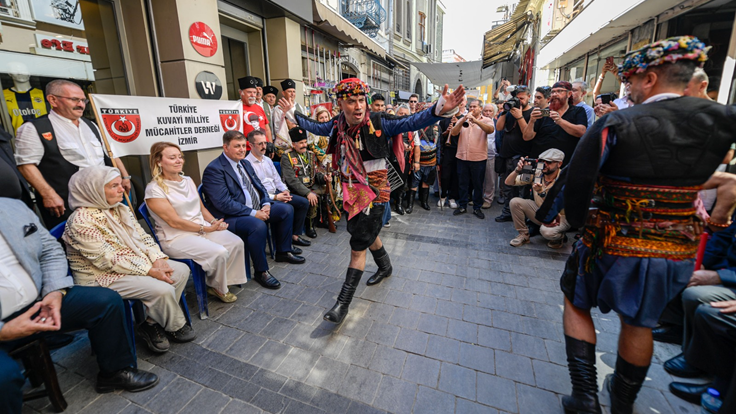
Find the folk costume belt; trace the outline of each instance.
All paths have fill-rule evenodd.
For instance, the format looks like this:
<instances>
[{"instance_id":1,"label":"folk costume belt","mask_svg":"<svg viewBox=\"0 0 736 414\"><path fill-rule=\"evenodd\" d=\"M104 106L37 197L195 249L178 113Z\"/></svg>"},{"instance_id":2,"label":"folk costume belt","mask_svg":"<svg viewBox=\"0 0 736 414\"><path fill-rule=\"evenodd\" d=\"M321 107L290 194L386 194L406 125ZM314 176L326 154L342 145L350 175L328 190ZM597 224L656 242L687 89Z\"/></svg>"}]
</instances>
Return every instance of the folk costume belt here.
<instances>
[{"instance_id":1,"label":"folk costume belt","mask_svg":"<svg viewBox=\"0 0 736 414\"><path fill-rule=\"evenodd\" d=\"M694 202L701 187L673 187L633 184L601 177L596 186L594 197L598 204L598 208L591 208L583 233L583 243L594 253L590 259L606 254L627 257L652 258L663 258L677 260L691 259L695 257L698 247L698 237L703 229L695 215ZM592 259L586 266L592 266Z\"/></svg>"}]
</instances>

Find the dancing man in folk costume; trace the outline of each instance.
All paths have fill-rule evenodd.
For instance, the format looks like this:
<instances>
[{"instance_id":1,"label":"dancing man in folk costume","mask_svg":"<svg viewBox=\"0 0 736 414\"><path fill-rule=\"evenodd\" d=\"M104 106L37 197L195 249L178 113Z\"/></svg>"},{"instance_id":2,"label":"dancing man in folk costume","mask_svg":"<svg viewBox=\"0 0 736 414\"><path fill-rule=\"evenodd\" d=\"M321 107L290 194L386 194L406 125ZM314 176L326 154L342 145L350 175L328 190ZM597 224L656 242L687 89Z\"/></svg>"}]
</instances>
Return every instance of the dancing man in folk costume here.
<instances>
[{"instance_id":1,"label":"dancing man in folk costume","mask_svg":"<svg viewBox=\"0 0 736 414\"><path fill-rule=\"evenodd\" d=\"M719 165L736 135L736 109L710 101L681 96L695 68L707 60L707 47L694 37L675 37L653 43L628 54L617 72L623 81L630 84L633 107L603 116L583 136L572 156L566 175L553 189L554 194L564 185L564 208L571 227L583 227L583 237L575 244L560 281L565 298L563 319L567 357L572 384L572 395L563 397L563 405L567 413L601 413L596 377L595 328L589 309L595 306L605 313L612 310L619 314L621 325L615 370L607 383L613 414L630 414L649 367L653 351L652 330L667 303L686 287L693 272L701 226L695 215L694 202L700 189ZM550 196L536 216L544 222L553 222L562 203ZM730 218L725 216L708 220L711 229L726 224Z\"/></svg>"},{"instance_id":2,"label":"dancing man in folk costume","mask_svg":"<svg viewBox=\"0 0 736 414\"><path fill-rule=\"evenodd\" d=\"M340 324L345 317L365 267L366 249L370 249L379 270L368 281L369 285L376 284L386 277L391 276L392 268L389 256L378 236L381 229L385 205L391 195L385 158L390 155L389 138L405 132L418 130L454 113L465 95L462 85L450 94L446 84L438 102L427 110L405 117L394 117L383 112L370 113L366 100L370 88L358 78L348 78L335 85L335 91L342 113L328 122L319 123L300 114L295 115L300 127L318 136L330 136L327 153L332 154L333 168L340 173L343 192L343 208L348 213L347 230L350 235L351 258L345 281L334 306L324 316L325 320ZM403 143L396 139L392 149L403 161Z\"/></svg>"}]
</instances>

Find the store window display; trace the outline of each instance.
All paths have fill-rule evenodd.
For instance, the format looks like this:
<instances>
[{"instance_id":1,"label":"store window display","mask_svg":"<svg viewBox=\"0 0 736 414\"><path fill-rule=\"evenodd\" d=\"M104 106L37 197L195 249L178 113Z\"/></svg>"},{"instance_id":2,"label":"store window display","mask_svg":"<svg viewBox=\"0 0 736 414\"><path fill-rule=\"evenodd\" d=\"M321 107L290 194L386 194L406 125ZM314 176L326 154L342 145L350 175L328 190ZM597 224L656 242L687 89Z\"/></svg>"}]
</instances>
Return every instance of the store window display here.
<instances>
[{"instance_id":1,"label":"store window display","mask_svg":"<svg viewBox=\"0 0 736 414\"><path fill-rule=\"evenodd\" d=\"M32 87L30 81L31 74L27 67L23 63L17 62L13 62L8 65L10 70L9 74L14 83L13 87L4 90L4 95L14 131L15 131L26 121L40 117L47 114L47 105L44 96L44 92L40 89Z\"/></svg>"}]
</instances>

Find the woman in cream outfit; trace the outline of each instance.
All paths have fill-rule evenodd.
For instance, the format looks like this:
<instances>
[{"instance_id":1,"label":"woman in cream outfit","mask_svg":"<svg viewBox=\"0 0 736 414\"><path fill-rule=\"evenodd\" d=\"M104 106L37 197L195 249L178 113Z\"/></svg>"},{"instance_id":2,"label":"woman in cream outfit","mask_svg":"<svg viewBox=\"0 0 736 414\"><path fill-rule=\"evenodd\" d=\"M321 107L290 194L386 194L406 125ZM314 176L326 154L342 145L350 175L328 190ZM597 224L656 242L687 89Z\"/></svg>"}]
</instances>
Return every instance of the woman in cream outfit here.
<instances>
[{"instance_id":1,"label":"woman in cream outfit","mask_svg":"<svg viewBox=\"0 0 736 414\"><path fill-rule=\"evenodd\" d=\"M233 302L238 298L228 290L228 286L246 283L244 243L242 239L227 230L228 225L221 219L214 218L202 203L193 180L183 175L182 169L184 163L183 154L177 145L166 142L159 142L152 145L150 152L150 165L153 178L146 188L145 198L149 211L155 222L155 231L164 252L174 258L191 259L200 265L206 273L206 283L209 287L207 291L227 303Z\"/></svg>"}]
</instances>

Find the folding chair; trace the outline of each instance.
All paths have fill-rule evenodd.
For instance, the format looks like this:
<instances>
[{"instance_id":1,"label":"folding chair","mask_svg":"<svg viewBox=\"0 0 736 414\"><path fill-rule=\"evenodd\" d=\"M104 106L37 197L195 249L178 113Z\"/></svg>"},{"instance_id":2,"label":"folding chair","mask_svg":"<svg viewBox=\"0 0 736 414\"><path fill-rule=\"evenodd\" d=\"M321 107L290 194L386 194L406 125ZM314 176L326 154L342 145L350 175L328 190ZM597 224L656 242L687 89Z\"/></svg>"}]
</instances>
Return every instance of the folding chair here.
<instances>
[{"instance_id":1,"label":"folding chair","mask_svg":"<svg viewBox=\"0 0 736 414\"><path fill-rule=\"evenodd\" d=\"M172 260L186 264L190 269L194 282L195 290L200 311L199 313L200 319L207 319L209 315L208 310L208 305L206 279L206 274L200 265L190 259L178 259L172 258ZM139 212L148 226L156 243L160 246L160 242L155 234L154 228L151 221L145 200L138 209ZM184 296L182 296L181 303L189 324L191 325L191 321Z\"/></svg>"}]
</instances>

